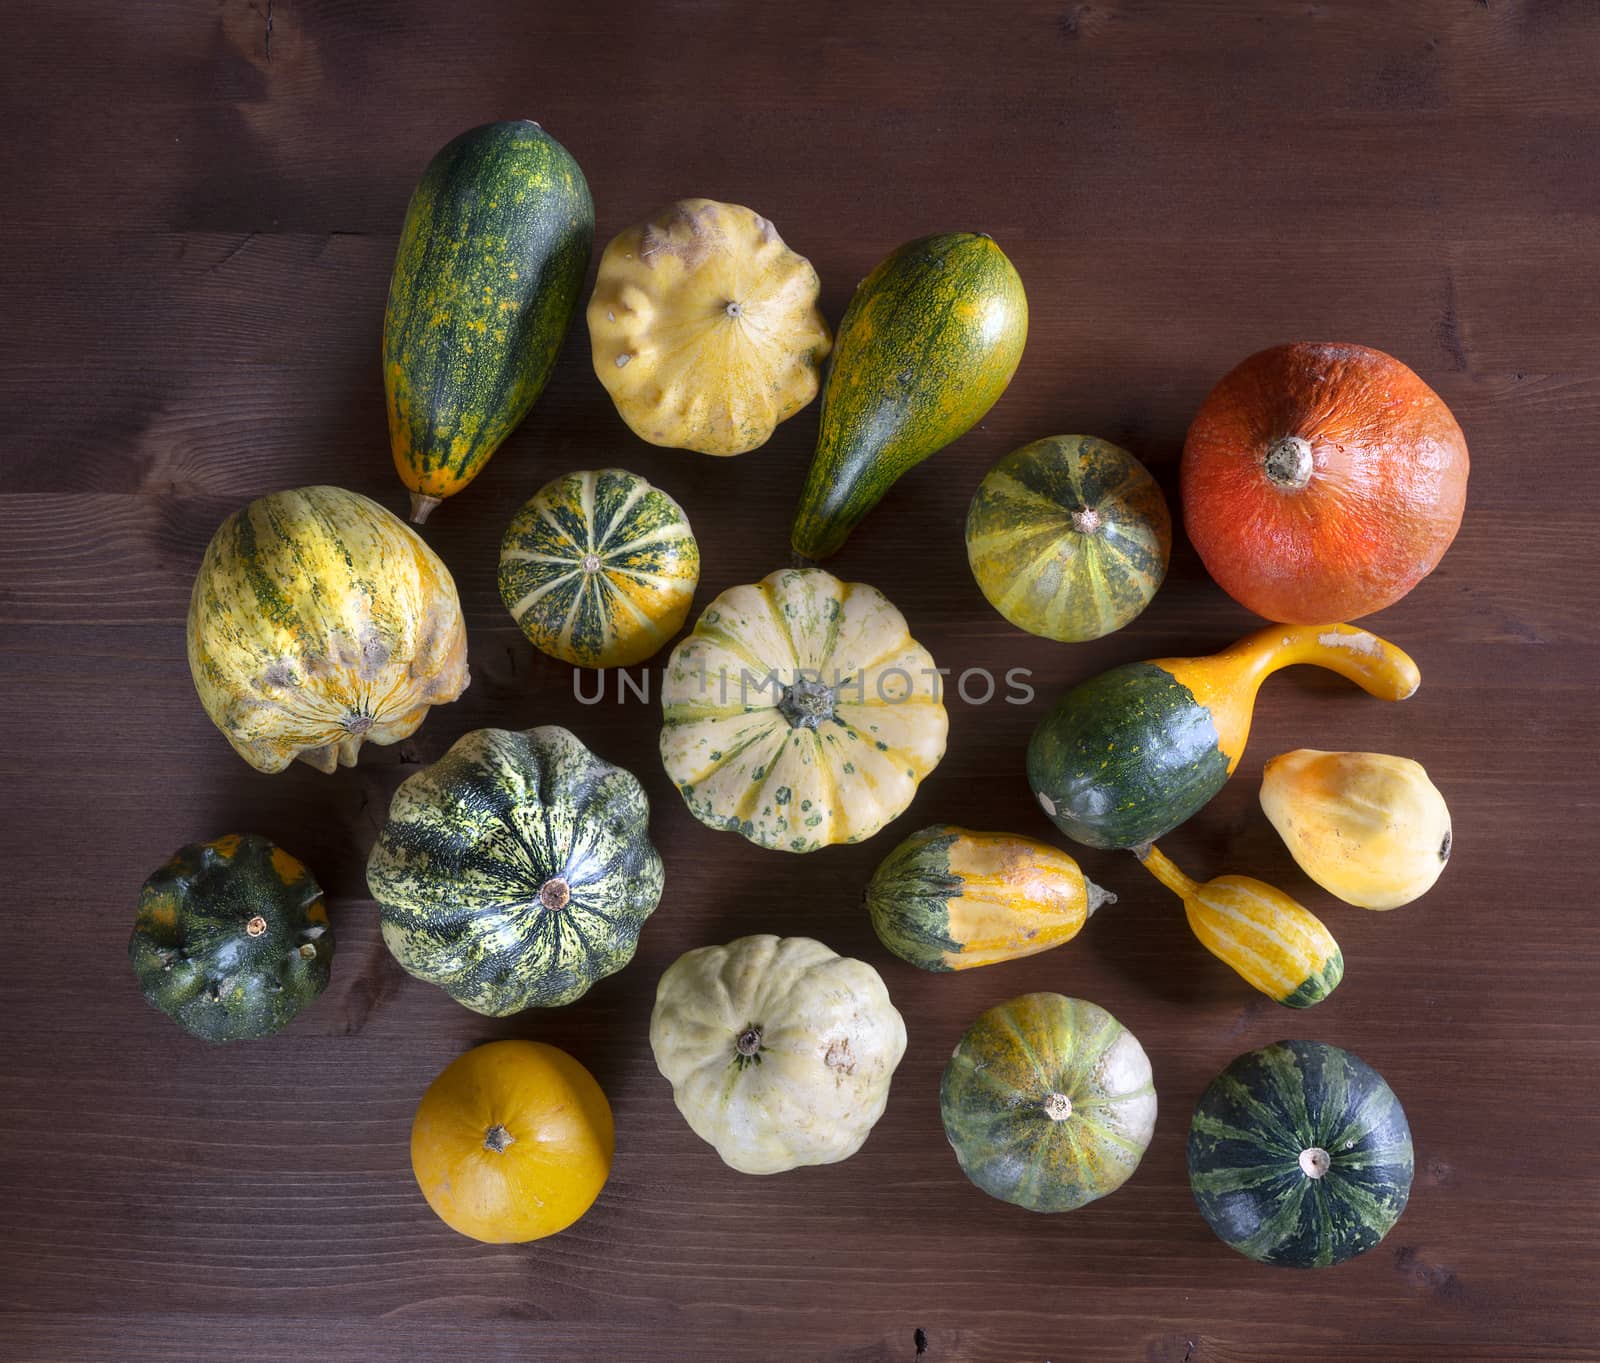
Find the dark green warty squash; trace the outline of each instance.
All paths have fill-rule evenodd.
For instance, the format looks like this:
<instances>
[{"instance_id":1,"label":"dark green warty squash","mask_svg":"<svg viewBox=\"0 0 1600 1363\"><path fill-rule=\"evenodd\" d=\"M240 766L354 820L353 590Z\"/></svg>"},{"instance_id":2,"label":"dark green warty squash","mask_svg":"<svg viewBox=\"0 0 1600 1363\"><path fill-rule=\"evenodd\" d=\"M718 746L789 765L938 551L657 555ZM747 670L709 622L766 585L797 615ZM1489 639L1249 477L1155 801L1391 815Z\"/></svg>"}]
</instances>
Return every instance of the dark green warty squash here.
<instances>
[{"instance_id":1,"label":"dark green warty squash","mask_svg":"<svg viewBox=\"0 0 1600 1363\"><path fill-rule=\"evenodd\" d=\"M656 907L663 888L663 866L648 836L648 800L633 775L598 758L564 727L547 726L522 732L486 728L464 735L441 759L401 784L368 864L368 886L379 905L383 939L407 972L439 986L468 1009L494 1016L569 1003L631 960L643 922Z\"/></svg>"},{"instance_id":2,"label":"dark green warty squash","mask_svg":"<svg viewBox=\"0 0 1600 1363\"><path fill-rule=\"evenodd\" d=\"M1190 1184L1202 1215L1221 1240L1245 1256L1274 1266L1321 1267L1339 1263L1375 1247L1396 1223L1407 1203L1415 1163L1409 1126L1399 1101L1382 1077L1360 1058L1337 1047L1314 1041L1284 1041L1237 1057L1203 1093L1193 1117L1188 1144Z\"/></svg>"},{"instance_id":3,"label":"dark green warty squash","mask_svg":"<svg viewBox=\"0 0 1600 1363\"><path fill-rule=\"evenodd\" d=\"M266 1037L278 1031L326 988L335 944L321 890L302 863L261 836L231 835L182 848L144 883L128 952L146 999L197 1037L213 1042Z\"/></svg>"},{"instance_id":4,"label":"dark green warty squash","mask_svg":"<svg viewBox=\"0 0 1600 1363\"><path fill-rule=\"evenodd\" d=\"M1133 1174L1152 1138L1157 1108L1150 1063L1138 1040L1104 1009L1090 1002L1041 991L1002 1003L982 1014L961 1039L943 1073L940 1098L944 1130L968 1179L994 1197L1040 1213L1070 1211L1115 1191Z\"/></svg>"}]
</instances>

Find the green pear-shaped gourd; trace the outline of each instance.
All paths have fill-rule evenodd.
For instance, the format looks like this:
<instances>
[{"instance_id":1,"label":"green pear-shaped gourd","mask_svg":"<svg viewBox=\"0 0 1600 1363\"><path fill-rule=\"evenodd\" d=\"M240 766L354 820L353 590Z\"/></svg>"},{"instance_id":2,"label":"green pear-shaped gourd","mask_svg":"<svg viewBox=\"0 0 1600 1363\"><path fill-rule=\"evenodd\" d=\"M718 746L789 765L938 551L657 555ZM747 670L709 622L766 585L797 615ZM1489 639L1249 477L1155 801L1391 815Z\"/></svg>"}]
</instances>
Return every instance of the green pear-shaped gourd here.
<instances>
[{"instance_id":1,"label":"green pear-shaped gourd","mask_svg":"<svg viewBox=\"0 0 1600 1363\"><path fill-rule=\"evenodd\" d=\"M925 237L898 248L859 285L841 323L824 387L818 443L792 531L792 545L798 554L819 560L832 555L899 477L976 425L1004 392L1021 358L1027 334L1027 300L1016 269L992 239L982 234L956 233Z\"/></svg>"}]
</instances>

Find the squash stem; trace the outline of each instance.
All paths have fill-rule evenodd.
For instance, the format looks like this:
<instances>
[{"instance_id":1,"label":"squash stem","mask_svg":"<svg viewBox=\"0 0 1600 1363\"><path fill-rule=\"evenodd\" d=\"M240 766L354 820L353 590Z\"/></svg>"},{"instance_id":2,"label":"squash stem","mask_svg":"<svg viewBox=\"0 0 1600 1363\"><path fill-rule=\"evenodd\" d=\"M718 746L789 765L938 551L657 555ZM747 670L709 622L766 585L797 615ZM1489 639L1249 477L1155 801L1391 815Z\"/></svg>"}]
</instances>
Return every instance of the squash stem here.
<instances>
[{"instance_id":1,"label":"squash stem","mask_svg":"<svg viewBox=\"0 0 1600 1363\"><path fill-rule=\"evenodd\" d=\"M432 511L440 505L443 499L435 496L414 492L411 495L411 519L414 524L420 525L425 523Z\"/></svg>"},{"instance_id":2,"label":"squash stem","mask_svg":"<svg viewBox=\"0 0 1600 1363\"><path fill-rule=\"evenodd\" d=\"M1087 902L1086 917L1091 916L1102 906L1116 903L1119 897L1114 893L1085 878L1085 887Z\"/></svg>"},{"instance_id":3,"label":"squash stem","mask_svg":"<svg viewBox=\"0 0 1600 1363\"><path fill-rule=\"evenodd\" d=\"M1145 844L1133 850L1143 866L1160 882L1180 897L1186 899L1194 896L1199 888L1196 882L1185 874L1152 844Z\"/></svg>"}]
</instances>

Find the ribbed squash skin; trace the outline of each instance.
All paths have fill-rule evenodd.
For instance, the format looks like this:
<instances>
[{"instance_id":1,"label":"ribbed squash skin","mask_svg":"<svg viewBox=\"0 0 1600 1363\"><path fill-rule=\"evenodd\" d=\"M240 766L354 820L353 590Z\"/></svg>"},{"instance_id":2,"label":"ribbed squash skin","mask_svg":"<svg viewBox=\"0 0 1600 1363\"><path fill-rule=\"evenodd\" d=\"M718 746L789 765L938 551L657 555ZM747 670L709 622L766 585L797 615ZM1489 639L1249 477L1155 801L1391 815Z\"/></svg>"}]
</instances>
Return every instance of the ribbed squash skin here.
<instances>
[{"instance_id":1,"label":"ribbed squash skin","mask_svg":"<svg viewBox=\"0 0 1600 1363\"><path fill-rule=\"evenodd\" d=\"M1220 1239L1245 1256L1267 1264L1307 1268L1337 1264L1376 1246L1396 1223L1408 1199L1415 1164L1409 1126L1398 1099L1379 1074L1358 1057L1335 1046L1313 1041L1283 1041L1236 1058L1202 1094L1192 1121L1188 1143L1188 1173L1199 1210ZM1309 1150L1327 1154L1326 1173L1308 1175L1301 1154Z\"/></svg>"},{"instance_id":2,"label":"ribbed squash skin","mask_svg":"<svg viewBox=\"0 0 1600 1363\"><path fill-rule=\"evenodd\" d=\"M737 455L765 444L775 427L816 398L821 363L831 347L831 333L817 305L820 283L811 264L786 246L771 221L743 206L689 198L622 232L604 249L587 315L595 373L633 433L650 443L721 456Z\"/></svg>"},{"instance_id":3,"label":"ribbed squash skin","mask_svg":"<svg viewBox=\"0 0 1600 1363\"><path fill-rule=\"evenodd\" d=\"M633 775L598 758L565 728L547 726L522 733L487 728L466 734L438 761L409 778L397 791L366 870L369 887L380 908L383 940L407 972L438 985L467 1008L493 1016L568 1003L631 961L642 924L661 899L663 865L648 837L648 801Z\"/></svg>"},{"instance_id":4,"label":"ribbed squash skin","mask_svg":"<svg viewBox=\"0 0 1600 1363\"><path fill-rule=\"evenodd\" d=\"M854 528L901 475L966 432L984 416L1007 387L1020 360L1027 334L1027 301L1020 278L1000 248L988 236L960 233L921 238L896 249L858 288L840 324L823 391L818 442L792 530L792 547L801 555L820 560L837 551Z\"/></svg>"},{"instance_id":5,"label":"ribbed squash skin","mask_svg":"<svg viewBox=\"0 0 1600 1363\"><path fill-rule=\"evenodd\" d=\"M869 837L909 806L919 784L942 758L948 727L937 671L929 652L910 637L904 616L876 589L814 568L776 571L760 582L731 588L706 606L690 635L674 650L664 676L661 751L664 767L694 815L711 827L738 833L764 847L798 853Z\"/></svg>"},{"instance_id":6,"label":"ribbed squash skin","mask_svg":"<svg viewBox=\"0 0 1600 1363\"><path fill-rule=\"evenodd\" d=\"M1257 879L1225 874L1200 885L1187 876L1153 846L1139 851L1145 868L1183 900L1189 928L1206 948L1255 988L1287 1007L1304 1008L1323 1001L1343 979L1343 955L1331 933L1312 913L1282 891Z\"/></svg>"},{"instance_id":7,"label":"ribbed squash skin","mask_svg":"<svg viewBox=\"0 0 1600 1363\"><path fill-rule=\"evenodd\" d=\"M686 952L660 977L650 1023L650 1044L659 1072L672 1083L675 1104L697 1136L713 1145L724 1162L741 1173L768 1175L807 1165L836 1163L856 1153L885 1109L892 1077L906 1049L906 1028L878 973L866 962L841 956L814 939L755 935Z\"/></svg>"},{"instance_id":8,"label":"ribbed squash skin","mask_svg":"<svg viewBox=\"0 0 1600 1363\"><path fill-rule=\"evenodd\" d=\"M897 846L876 869L866 893L867 906L879 939L894 955L931 972L961 970L1044 952L1075 937L1096 907L1116 899L1088 881L1072 857L1047 844L1005 833L981 833L943 824L922 829Z\"/></svg>"},{"instance_id":9,"label":"ribbed squash skin","mask_svg":"<svg viewBox=\"0 0 1600 1363\"><path fill-rule=\"evenodd\" d=\"M231 835L181 849L143 885L128 954L147 1000L196 1037L216 1043L275 1034L327 986L335 943L321 889L302 863L260 835Z\"/></svg>"},{"instance_id":10,"label":"ribbed squash skin","mask_svg":"<svg viewBox=\"0 0 1600 1363\"><path fill-rule=\"evenodd\" d=\"M984 597L1011 623L1032 633L1064 642L1089 641L1124 627L1147 606L1165 578L1171 547L1171 521L1163 493L1143 465L1125 449L1089 436L1055 436L1031 443L1003 457L983 479L970 505L965 532L969 563Z\"/></svg>"},{"instance_id":11,"label":"ribbed squash skin","mask_svg":"<svg viewBox=\"0 0 1600 1363\"><path fill-rule=\"evenodd\" d=\"M992 1196L1038 1212L1070 1211L1117 1190L1135 1171L1153 1134L1157 1104L1148 1058L1136 1038L1099 1005L1051 993L1032 993L999 1005L982 1014L962 1037L944 1071L939 1102L946 1134L968 1179Z\"/></svg>"},{"instance_id":12,"label":"ribbed squash skin","mask_svg":"<svg viewBox=\"0 0 1600 1363\"><path fill-rule=\"evenodd\" d=\"M469 683L466 636L456 586L446 566L407 524L371 500L338 487L307 487L258 498L224 522L207 549L192 590L186 640L192 677L205 710L239 754L260 771L279 772L297 758L325 772L354 764L363 742L392 744L414 733L431 706L456 700Z\"/></svg>"},{"instance_id":13,"label":"ribbed squash skin","mask_svg":"<svg viewBox=\"0 0 1600 1363\"><path fill-rule=\"evenodd\" d=\"M618 468L569 474L546 485L518 511L504 534L500 551L498 580L501 598L529 640L542 651L575 665L593 668L629 666L653 655L677 632L686 618L700 574L700 550L681 505L644 479Z\"/></svg>"},{"instance_id":14,"label":"ribbed squash skin","mask_svg":"<svg viewBox=\"0 0 1600 1363\"><path fill-rule=\"evenodd\" d=\"M430 161L410 201L395 262L384 325L383 366L393 459L403 482L413 494L413 519L421 522L438 502L464 488L532 407L548 378L577 305L593 242L594 208L583 173L565 148L533 122L522 120L482 125L455 138Z\"/></svg>"},{"instance_id":15,"label":"ribbed squash skin","mask_svg":"<svg viewBox=\"0 0 1600 1363\"><path fill-rule=\"evenodd\" d=\"M1403 651L1365 631L1341 624L1324 626L1281 626L1259 631L1212 656L1162 659L1116 667L1068 691L1036 727L1027 751L1028 782L1041 807L1061 831L1086 846L1133 848L1159 838L1192 816L1218 793L1244 754L1257 693L1264 678L1284 667L1304 662L1337 672L1380 699L1401 700L1413 693L1421 680L1415 664Z\"/></svg>"}]
</instances>

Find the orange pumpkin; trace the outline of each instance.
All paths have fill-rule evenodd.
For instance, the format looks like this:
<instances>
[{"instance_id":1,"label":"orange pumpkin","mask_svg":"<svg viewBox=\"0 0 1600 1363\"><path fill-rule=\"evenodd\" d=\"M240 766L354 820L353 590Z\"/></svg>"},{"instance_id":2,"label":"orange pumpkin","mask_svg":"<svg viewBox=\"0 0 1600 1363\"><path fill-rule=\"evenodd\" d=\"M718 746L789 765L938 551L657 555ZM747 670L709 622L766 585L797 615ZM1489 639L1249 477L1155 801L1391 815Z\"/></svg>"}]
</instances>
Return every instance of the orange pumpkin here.
<instances>
[{"instance_id":1,"label":"orange pumpkin","mask_svg":"<svg viewBox=\"0 0 1600 1363\"><path fill-rule=\"evenodd\" d=\"M1303 624L1343 621L1377 611L1400 599L1436 566L1458 531L1465 500L1469 458L1463 434L1445 403L1407 366L1381 351L1347 343L1294 343L1259 352L1230 372L1207 397L1189 431L1183 455L1181 480L1186 530L1212 577L1239 603L1273 621Z\"/></svg>"},{"instance_id":2,"label":"orange pumpkin","mask_svg":"<svg viewBox=\"0 0 1600 1363\"><path fill-rule=\"evenodd\" d=\"M607 1180L614 1146L613 1118L607 1099L592 1075L569 1054L546 1044L519 1039L484 1044L458 1057L431 1083L416 1112L411 1137L412 1170L431 1209L451 1228L483 1243L518 1243L539 1239L564 1229L586 1214Z\"/></svg>"}]
</instances>

